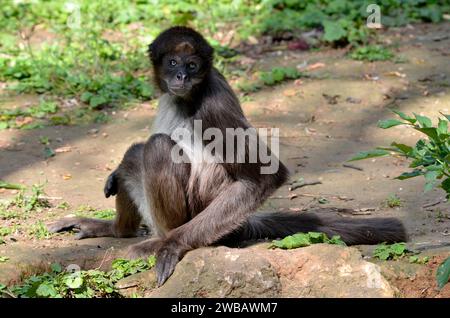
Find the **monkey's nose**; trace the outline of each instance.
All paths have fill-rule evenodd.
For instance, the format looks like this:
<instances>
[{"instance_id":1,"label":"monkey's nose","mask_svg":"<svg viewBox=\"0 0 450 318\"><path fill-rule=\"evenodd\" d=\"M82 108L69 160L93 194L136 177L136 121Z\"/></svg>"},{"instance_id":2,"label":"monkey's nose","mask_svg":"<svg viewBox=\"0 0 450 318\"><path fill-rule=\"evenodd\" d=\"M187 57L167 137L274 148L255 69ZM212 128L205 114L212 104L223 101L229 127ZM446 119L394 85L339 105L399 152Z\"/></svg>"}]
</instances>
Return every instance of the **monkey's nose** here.
<instances>
[{"instance_id":1,"label":"monkey's nose","mask_svg":"<svg viewBox=\"0 0 450 318\"><path fill-rule=\"evenodd\" d=\"M180 81L184 81L186 78L187 76L188 75L182 72L178 72L176 76L177 80Z\"/></svg>"}]
</instances>

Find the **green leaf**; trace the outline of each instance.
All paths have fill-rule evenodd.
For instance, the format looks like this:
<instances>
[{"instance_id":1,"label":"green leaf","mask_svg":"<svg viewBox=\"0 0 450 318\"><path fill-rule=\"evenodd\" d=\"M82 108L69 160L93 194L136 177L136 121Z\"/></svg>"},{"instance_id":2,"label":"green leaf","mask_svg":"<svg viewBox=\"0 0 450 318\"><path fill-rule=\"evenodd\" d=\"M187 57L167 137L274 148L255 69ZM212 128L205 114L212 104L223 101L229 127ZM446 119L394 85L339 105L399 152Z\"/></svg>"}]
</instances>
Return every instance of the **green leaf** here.
<instances>
[{"instance_id":1,"label":"green leaf","mask_svg":"<svg viewBox=\"0 0 450 318\"><path fill-rule=\"evenodd\" d=\"M96 95L91 98L90 97L89 105L93 108L97 108L102 105L107 103L108 101L104 96L98 95Z\"/></svg>"},{"instance_id":2,"label":"green leaf","mask_svg":"<svg viewBox=\"0 0 450 318\"><path fill-rule=\"evenodd\" d=\"M399 256L403 254L406 250L406 244L404 243L396 243L392 245L391 244L391 248L394 253Z\"/></svg>"},{"instance_id":3,"label":"green leaf","mask_svg":"<svg viewBox=\"0 0 450 318\"><path fill-rule=\"evenodd\" d=\"M327 21L323 21L324 30L324 34L323 39L328 42L333 42L339 40L343 38L347 35L347 33L344 29L339 23L334 21L326 20Z\"/></svg>"},{"instance_id":4,"label":"green leaf","mask_svg":"<svg viewBox=\"0 0 450 318\"><path fill-rule=\"evenodd\" d=\"M366 159L375 157L386 156L390 154L390 152L385 150L379 149L377 149L373 150L360 152L354 157L347 161L354 161Z\"/></svg>"},{"instance_id":5,"label":"green leaf","mask_svg":"<svg viewBox=\"0 0 450 318\"><path fill-rule=\"evenodd\" d=\"M0 188L8 189L19 190L25 189L25 186L18 184L10 183L0 180Z\"/></svg>"},{"instance_id":6,"label":"green leaf","mask_svg":"<svg viewBox=\"0 0 450 318\"><path fill-rule=\"evenodd\" d=\"M448 122L444 120L440 119L439 118L439 122L437 131L439 135L448 134Z\"/></svg>"},{"instance_id":7,"label":"green leaf","mask_svg":"<svg viewBox=\"0 0 450 318\"><path fill-rule=\"evenodd\" d=\"M382 120L378 122L378 127L384 129L385 129L400 125L404 125L405 123L401 121L394 119L389 119L387 120Z\"/></svg>"},{"instance_id":8,"label":"green leaf","mask_svg":"<svg viewBox=\"0 0 450 318\"><path fill-rule=\"evenodd\" d=\"M4 121L0 122L0 130L3 130L9 128L9 126L8 122Z\"/></svg>"},{"instance_id":9,"label":"green leaf","mask_svg":"<svg viewBox=\"0 0 450 318\"><path fill-rule=\"evenodd\" d=\"M437 272L436 273L436 278L439 290L440 288L441 290L448 281L449 281L450 275L450 257L448 257L438 268Z\"/></svg>"},{"instance_id":10,"label":"green leaf","mask_svg":"<svg viewBox=\"0 0 450 318\"><path fill-rule=\"evenodd\" d=\"M50 284L46 282L40 284L36 291L36 293L38 296L45 297L53 297L57 295L57 292L53 285Z\"/></svg>"},{"instance_id":11,"label":"green leaf","mask_svg":"<svg viewBox=\"0 0 450 318\"><path fill-rule=\"evenodd\" d=\"M319 232L309 232L308 234L310 238L311 243L323 243L327 241L328 240L327 236L323 233Z\"/></svg>"},{"instance_id":12,"label":"green leaf","mask_svg":"<svg viewBox=\"0 0 450 318\"><path fill-rule=\"evenodd\" d=\"M414 124L417 120L413 118L408 116L402 112L398 110L392 110L393 112L403 119L411 123L412 124Z\"/></svg>"},{"instance_id":13,"label":"green leaf","mask_svg":"<svg viewBox=\"0 0 450 318\"><path fill-rule=\"evenodd\" d=\"M424 128L432 127L432 122L428 117L419 115L415 113L414 114L414 115L416 118L421 127Z\"/></svg>"},{"instance_id":14,"label":"green leaf","mask_svg":"<svg viewBox=\"0 0 450 318\"><path fill-rule=\"evenodd\" d=\"M327 241L328 242L326 243L339 245L346 246L346 244L341 238L339 235L334 235L332 238Z\"/></svg>"},{"instance_id":15,"label":"green leaf","mask_svg":"<svg viewBox=\"0 0 450 318\"><path fill-rule=\"evenodd\" d=\"M74 289L80 288L83 284L83 279L80 274L81 273L76 273L76 276L71 276L66 279L65 283L69 288Z\"/></svg>"},{"instance_id":16,"label":"green leaf","mask_svg":"<svg viewBox=\"0 0 450 318\"><path fill-rule=\"evenodd\" d=\"M446 191L447 194L450 194L450 178L446 178L441 184L440 187L445 191Z\"/></svg>"},{"instance_id":17,"label":"green leaf","mask_svg":"<svg viewBox=\"0 0 450 318\"><path fill-rule=\"evenodd\" d=\"M397 148L402 152L405 154L409 154L413 149L412 147L402 144L399 144L395 142L394 142L390 145Z\"/></svg>"},{"instance_id":18,"label":"green leaf","mask_svg":"<svg viewBox=\"0 0 450 318\"><path fill-rule=\"evenodd\" d=\"M437 129L433 127L429 128L414 128L417 130L423 133L429 137L434 140L437 140L438 138Z\"/></svg>"},{"instance_id":19,"label":"green leaf","mask_svg":"<svg viewBox=\"0 0 450 318\"><path fill-rule=\"evenodd\" d=\"M424 173L420 170L417 170L417 169L410 172L405 172L403 173L399 176L394 179L403 180L415 177L423 174Z\"/></svg>"},{"instance_id":20,"label":"green leaf","mask_svg":"<svg viewBox=\"0 0 450 318\"><path fill-rule=\"evenodd\" d=\"M53 263L52 265L51 263L51 270L55 273L59 273L63 270L62 269L61 265L57 263Z\"/></svg>"},{"instance_id":21,"label":"green leaf","mask_svg":"<svg viewBox=\"0 0 450 318\"><path fill-rule=\"evenodd\" d=\"M81 101L86 103L89 102L89 101L93 95L91 92L84 92L80 97L80 99Z\"/></svg>"}]
</instances>

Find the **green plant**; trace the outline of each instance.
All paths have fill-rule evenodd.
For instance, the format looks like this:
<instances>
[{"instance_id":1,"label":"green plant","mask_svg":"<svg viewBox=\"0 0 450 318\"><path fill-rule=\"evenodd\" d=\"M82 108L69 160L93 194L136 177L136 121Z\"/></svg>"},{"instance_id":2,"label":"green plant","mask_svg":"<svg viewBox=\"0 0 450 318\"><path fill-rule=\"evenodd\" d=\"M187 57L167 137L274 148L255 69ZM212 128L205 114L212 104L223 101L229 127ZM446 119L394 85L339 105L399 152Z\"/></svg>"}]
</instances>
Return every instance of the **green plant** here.
<instances>
[{"instance_id":1,"label":"green plant","mask_svg":"<svg viewBox=\"0 0 450 318\"><path fill-rule=\"evenodd\" d=\"M53 234L49 232L45 224L41 221L37 221L37 222L31 225L28 230L28 234L35 237L37 239L41 240L50 238Z\"/></svg>"},{"instance_id":2,"label":"green plant","mask_svg":"<svg viewBox=\"0 0 450 318\"><path fill-rule=\"evenodd\" d=\"M422 258L421 258L418 256L414 255L409 257L409 263L416 264L425 264L429 262L429 258L430 257L426 256Z\"/></svg>"},{"instance_id":3,"label":"green plant","mask_svg":"<svg viewBox=\"0 0 450 318\"><path fill-rule=\"evenodd\" d=\"M399 143L393 142L390 147L378 147L374 150L361 152L348 161L360 160L374 157L387 156L392 155L405 157L411 160L410 166L413 170L409 172L404 172L395 179L403 180L419 176L424 176L426 181L425 192L429 191L437 185L447 193L447 198L450 198L450 135L448 127L448 123L450 120L450 115L446 115L442 114L444 118L439 118L438 126L433 126L431 119L425 116L419 115L414 113L414 117L409 116L399 111L393 111L399 116L401 120L393 119L383 120L378 123L378 127L385 129L401 125L406 125L426 135L427 139L419 139L414 147Z\"/></svg>"},{"instance_id":4,"label":"green plant","mask_svg":"<svg viewBox=\"0 0 450 318\"><path fill-rule=\"evenodd\" d=\"M386 199L386 205L390 208L401 207L402 205L402 201L397 195L393 194Z\"/></svg>"},{"instance_id":5,"label":"green plant","mask_svg":"<svg viewBox=\"0 0 450 318\"><path fill-rule=\"evenodd\" d=\"M45 118L50 115L54 114L58 111L58 107L55 102L42 100L38 105L22 109L0 109L0 129L13 128L28 129L32 129L44 126L44 121L40 120ZM18 120L22 118L29 118L26 120ZM38 121L34 120L37 119Z\"/></svg>"},{"instance_id":6,"label":"green plant","mask_svg":"<svg viewBox=\"0 0 450 318\"><path fill-rule=\"evenodd\" d=\"M281 240L274 240L269 248L294 249L295 248L308 246L312 244L323 243L342 245L345 245L345 242L341 241L340 236L333 236L330 240L326 234L317 232L309 232L307 233L299 233L286 237Z\"/></svg>"},{"instance_id":7,"label":"green plant","mask_svg":"<svg viewBox=\"0 0 450 318\"><path fill-rule=\"evenodd\" d=\"M393 59L394 55L391 51L378 45L371 45L367 46L358 47L350 54L351 58L352 58L356 60L366 60L371 62L376 61L383 61Z\"/></svg>"},{"instance_id":8,"label":"green plant","mask_svg":"<svg viewBox=\"0 0 450 318\"><path fill-rule=\"evenodd\" d=\"M296 79L301 77L305 75L297 70L296 68L288 67L276 67L267 72L261 72L260 75L260 80L266 85L271 86L279 83L285 80L290 79Z\"/></svg>"},{"instance_id":9,"label":"green plant","mask_svg":"<svg viewBox=\"0 0 450 318\"><path fill-rule=\"evenodd\" d=\"M104 297L110 298L113 297L122 297L115 286L118 280L130 275L150 269L154 266L156 260L154 256L150 256L147 260L142 259L134 260L117 259L113 261L111 270L107 272L96 270L92 270L72 272L63 271L59 264L52 264L51 268L51 272L33 276L26 279L22 284L12 287L11 290L17 297L26 298L81 298Z\"/></svg>"},{"instance_id":10,"label":"green plant","mask_svg":"<svg viewBox=\"0 0 450 318\"><path fill-rule=\"evenodd\" d=\"M31 196L25 196L25 190L20 191L14 199L12 203L14 206L22 208L24 212L28 212L37 210L38 212L43 208L47 208L51 206L48 200L42 197L45 194L44 189L45 184L33 184L31 190Z\"/></svg>"},{"instance_id":11,"label":"green plant","mask_svg":"<svg viewBox=\"0 0 450 318\"><path fill-rule=\"evenodd\" d=\"M379 244L376 248L373 253L373 256L381 260L391 260L391 259L395 260L406 255L407 250L406 245L405 243L397 243L389 245L382 243L384 244Z\"/></svg>"}]
</instances>

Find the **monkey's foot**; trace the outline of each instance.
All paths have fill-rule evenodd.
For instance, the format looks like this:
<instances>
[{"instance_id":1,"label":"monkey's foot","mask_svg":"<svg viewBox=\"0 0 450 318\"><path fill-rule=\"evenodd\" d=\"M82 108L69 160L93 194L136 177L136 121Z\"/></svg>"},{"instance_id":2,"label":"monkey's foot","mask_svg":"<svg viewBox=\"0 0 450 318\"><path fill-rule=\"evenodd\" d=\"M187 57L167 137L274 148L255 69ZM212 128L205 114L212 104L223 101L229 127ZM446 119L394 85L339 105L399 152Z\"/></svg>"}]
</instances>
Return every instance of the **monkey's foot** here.
<instances>
[{"instance_id":1,"label":"monkey's foot","mask_svg":"<svg viewBox=\"0 0 450 318\"><path fill-rule=\"evenodd\" d=\"M174 271L177 264L189 249L177 242L166 240L162 240L158 238L153 238L131 246L128 251L127 256L130 258L139 258L146 257L152 254L156 254L156 270L158 285L159 286L163 285L167 279L171 276Z\"/></svg>"},{"instance_id":2,"label":"monkey's foot","mask_svg":"<svg viewBox=\"0 0 450 318\"><path fill-rule=\"evenodd\" d=\"M114 171L109 175L104 187L104 193L106 198L116 195L118 192L118 184L117 175L116 171Z\"/></svg>"},{"instance_id":3,"label":"monkey's foot","mask_svg":"<svg viewBox=\"0 0 450 318\"><path fill-rule=\"evenodd\" d=\"M110 237L115 236L113 230L113 225L112 221L104 220L91 219L87 218L75 217L67 217L51 223L47 225L47 229L51 232L54 233L73 230L76 232L75 239L79 239L97 237Z\"/></svg>"}]
</instances>

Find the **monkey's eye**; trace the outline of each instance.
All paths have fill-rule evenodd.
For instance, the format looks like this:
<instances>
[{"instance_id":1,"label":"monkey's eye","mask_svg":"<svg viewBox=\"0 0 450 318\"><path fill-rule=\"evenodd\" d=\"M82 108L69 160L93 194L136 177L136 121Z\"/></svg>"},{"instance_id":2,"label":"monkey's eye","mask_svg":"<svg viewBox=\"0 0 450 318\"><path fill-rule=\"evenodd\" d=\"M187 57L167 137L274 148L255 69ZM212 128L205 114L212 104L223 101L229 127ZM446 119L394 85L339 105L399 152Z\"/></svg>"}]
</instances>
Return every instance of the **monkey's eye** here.
<instances>
[{"instance_id":1,"label":"monkey's eye","mask_svg":"<svg viewBox=\"0 0 450 318\"><path fill-rule=\"evenodd\" d=\"M176 66L177 64L176 60L172 59L169 61L169 62L171 66Z\"/></svg>"},{"instance_id":2,"label":"monkey's eye","mask_svg":"<svg viewBox=\"0 0 450 318\"><path fill-rule=\"evenodd\" d=\"M197 66L194 62L190 62L188 65L188 67L190 70L194 70Z\"/></svg>"}]
</instances>

